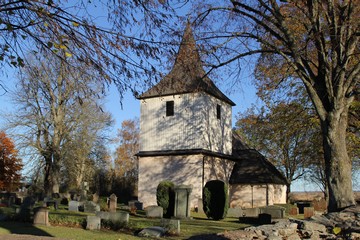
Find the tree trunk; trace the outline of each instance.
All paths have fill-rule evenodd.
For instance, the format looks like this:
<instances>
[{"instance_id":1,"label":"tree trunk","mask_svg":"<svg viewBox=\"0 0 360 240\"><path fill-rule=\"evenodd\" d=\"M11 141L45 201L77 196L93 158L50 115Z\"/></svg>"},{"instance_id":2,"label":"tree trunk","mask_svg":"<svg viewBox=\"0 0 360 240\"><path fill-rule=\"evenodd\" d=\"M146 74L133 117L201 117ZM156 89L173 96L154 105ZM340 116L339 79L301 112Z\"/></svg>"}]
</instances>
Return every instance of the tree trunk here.
<instances>
[{"instance_id":1,"label":"tree trunk","mask_svg":"<svg viewBox=\"0 0 360 240\"><path fill-rule=\"evenodd\" d=\"M325 167L326 177L328 184L329 197L328 202L328 211L331 212L338 211L350 206L355 205L355 201L352 186L352 178L351 174L352 170L352 162L348 155L346 144L347 115L347 111L343 109L341 113L337 112L330 112L326 120L321 122L321 124L323 135L323 143L325 162Z\"/></svg>"}]
</instances>

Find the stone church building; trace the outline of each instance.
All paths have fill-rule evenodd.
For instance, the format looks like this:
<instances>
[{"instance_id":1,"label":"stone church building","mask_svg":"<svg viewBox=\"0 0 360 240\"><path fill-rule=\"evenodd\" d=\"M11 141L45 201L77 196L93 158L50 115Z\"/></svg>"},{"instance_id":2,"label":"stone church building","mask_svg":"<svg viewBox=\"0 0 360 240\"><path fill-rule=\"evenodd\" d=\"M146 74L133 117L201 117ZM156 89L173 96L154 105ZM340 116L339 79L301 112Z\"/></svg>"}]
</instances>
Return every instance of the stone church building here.
<instances>
[{"instance_id":1,"label":"stone church building","mask_svg":"<svg viewBox=\"0 0 360 240\"><path fill-rule=\"evenodd\" d=\"M199 199L202 195L202 190L207 181L218 179L229 183L230 207L254 207L286 202L286 180L281 173L256 150L248 148L232 130L232 108L236 104L220 91L204 71L196 45L190 24L188 22L172 70L154 86L139 96L141 113L140 118L140 150L138 154L139 166L138 200L143 202L144 206L156 205L156 189L159 183L164 180L169 180L178 185L190 185L192 189L190 200L191 207L196 207Z\"/></svg>"}]
</instances>

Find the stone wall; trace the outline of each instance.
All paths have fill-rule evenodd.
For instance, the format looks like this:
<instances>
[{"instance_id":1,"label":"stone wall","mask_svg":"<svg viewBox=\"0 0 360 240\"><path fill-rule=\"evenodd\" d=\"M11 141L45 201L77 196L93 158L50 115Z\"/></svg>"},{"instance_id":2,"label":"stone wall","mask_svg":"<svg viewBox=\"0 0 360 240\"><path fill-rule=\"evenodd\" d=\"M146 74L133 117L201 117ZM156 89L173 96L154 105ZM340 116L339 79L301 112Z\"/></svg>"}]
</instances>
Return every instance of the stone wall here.
<instances>
[{"instance_id":1,"label":"stone wall","mask_svg":"<svg viewBox=\"0 0 360 240\"><path fill-rule=\"evenodd\" d=\"M268 205L281 204L286 203L286 186L282 185L268 184L269 185L264 184L260 185L249 185L235 184L230 186L230 207L235 208L252 208L264 206Z\"/></svg>"}]
</instances>

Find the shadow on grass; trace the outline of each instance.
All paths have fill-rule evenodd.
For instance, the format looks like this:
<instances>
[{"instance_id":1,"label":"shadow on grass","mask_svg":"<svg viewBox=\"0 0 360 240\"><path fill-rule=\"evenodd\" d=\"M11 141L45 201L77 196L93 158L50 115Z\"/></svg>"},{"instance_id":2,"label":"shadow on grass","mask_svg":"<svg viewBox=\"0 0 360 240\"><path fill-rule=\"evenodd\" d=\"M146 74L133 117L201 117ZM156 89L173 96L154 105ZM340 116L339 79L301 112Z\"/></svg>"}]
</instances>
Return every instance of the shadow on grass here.
<instances>
[{"instance_id":1,"label":"shadow on grass","mask_svg":"<svg viewBox=\"0 0 360 240\"><path fill-rule=\"evenodd\" d=\"M201 235L193 236L187 239L190 240L230 240L230 239L225 237L214 234L203 234Z\"/></svg>"},{"instance_id":2,"label":"shadow on grass","mask_svg":"<svg viewBox=\"0 0 360 240\"><path fill-rule=\"evenodd\" d=\"M52 235L43 230L38 228L34 225L30 223L18 222L13 222L4 221L0 222L0 228L3 228L9 231L10 233L15 234L22 234L38 236L44 236L53 237Z\"/></svg>"}]
</instances>

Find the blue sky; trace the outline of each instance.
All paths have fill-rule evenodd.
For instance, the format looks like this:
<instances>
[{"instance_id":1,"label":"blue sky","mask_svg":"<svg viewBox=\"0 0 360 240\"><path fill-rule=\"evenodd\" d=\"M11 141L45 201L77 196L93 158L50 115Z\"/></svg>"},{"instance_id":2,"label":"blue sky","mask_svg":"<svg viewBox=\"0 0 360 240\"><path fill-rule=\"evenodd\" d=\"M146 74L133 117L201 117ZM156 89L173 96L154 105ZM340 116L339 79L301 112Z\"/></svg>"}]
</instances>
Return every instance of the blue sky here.
<instances>
[{"instance_id":1,"label":"blue sky","mask_svg":"<svg viewBox=\"0 0 360 240\"><path fill-rule=\"evenodd\" d=\"M111 86L108 93L107 92L105 108L111 113L115 121L115 123L110 133L112 137L116 136L117 131L121 126L122 121L135 118L136 117L140 118L140 102L130 93L125 94L121 107L119 94L115 86ZM232 122L234 127L237 114L245 111L253 104L257 106L261 106L261 102L257 96L255 88L251 83L251 74L248 74L247 77L243 76L242 81L236 88L231 89L227 86L222 86L218 84L218 87L237 105L233 107L233 113ZM16 110L16 106L12 105L10 100L11 96L10 92L6 93L1 89L0 92L0 129L4 127L4 120L2 116L3 113L10 112ZM297 181L292 184L292 191L308 191L317 190L316 187L302 181ZM16 77L13 75L14 69L8 71L7 77L2 77L3 83L4 81L11 92L14 88L14 85L16 81ZM110 146L110 149L114 149L114 146Z\"/></svg>"}]
</instances>

